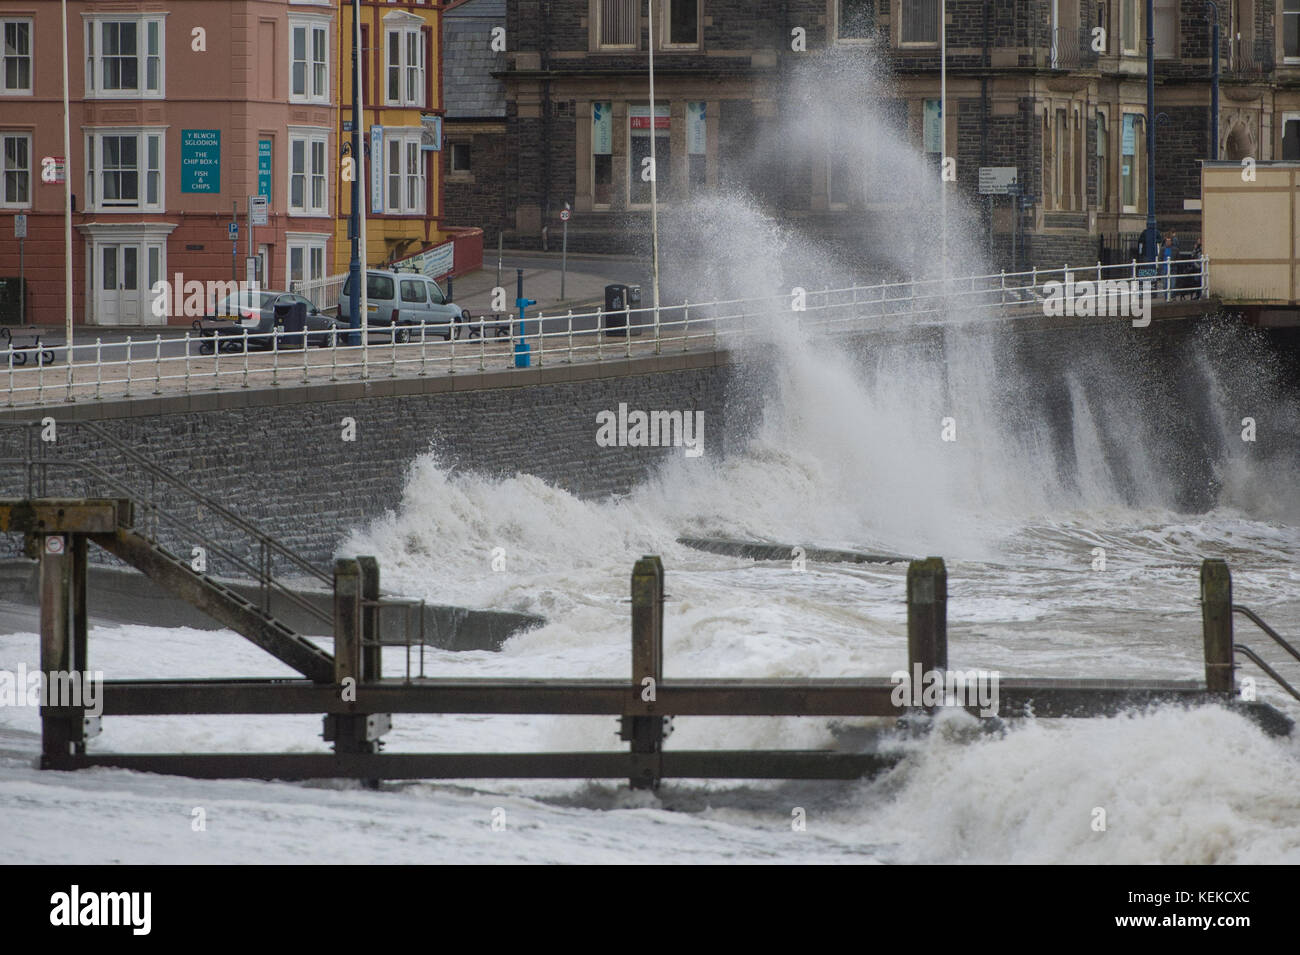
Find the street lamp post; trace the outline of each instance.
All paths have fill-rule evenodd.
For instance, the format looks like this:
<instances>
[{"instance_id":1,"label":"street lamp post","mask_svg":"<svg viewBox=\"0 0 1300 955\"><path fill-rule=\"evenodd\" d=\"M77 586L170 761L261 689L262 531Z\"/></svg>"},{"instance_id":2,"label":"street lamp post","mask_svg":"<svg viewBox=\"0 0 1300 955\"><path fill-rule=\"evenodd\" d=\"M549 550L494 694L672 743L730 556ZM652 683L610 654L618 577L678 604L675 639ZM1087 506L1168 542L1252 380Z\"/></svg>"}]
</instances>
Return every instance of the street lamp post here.
<instances>
[{"instance_id":1,"label":"street lamp post","mask_svg":"<svg viewBox=\"0 0 1300 955\"><path fill-rule=\"evenodd\" d=\"M63 0L61 5L63 38L62 65L63 97L63 150L65 194L64 199L65 263L65 352L67 367L67 400L73 400L74 370L73 333L73 270L71 177L69 63L68 47L69 41L67 0Z\"/></svg>"},{"instance_id":2,"label":"street lamp post","mask_svg":"<svg viewBox=\"0 0 1300 955\"><path fill-rule=\"evenodd\" d=\"M649 47L650 147L650 171L652 234L652 289L654 313L656 353L659 351L660 292L659 285L659 254L657 224L657 187L656 137L657 139L654 70L654 23L655 9L654 0L647 0L649 30L648 43Z\"/></svg>"},{"instance_id":3,"label":"street lamp post","mask_svg":"<svg viewBox=\"0 0 1300 955\"><path fill-rule=\"evenodd\" d=\"M946 98L946 0L941 0L939 24L940 38L940 75L941 82L940 101L940 169L941 211L941 250L942 272L946 288L947 266L947 186L945 178L946 148L946 123L947 119Z\"/></svg>"},{"instance_id":4,"label":"street lamp post","mask_svg":"<svg viewBox=\"0 0 1300 955\"><path fill-rule=\"evenodd\" d=\"M1158 251L1156 248L1157 230L1155 207L1155 133L1154 78L1154 0L1146 0L1146 27L1147 106L1146 112L1147 166L1147 191L1146 250L1151 262L1157 262Z\"/></svg>"}]
</instances>

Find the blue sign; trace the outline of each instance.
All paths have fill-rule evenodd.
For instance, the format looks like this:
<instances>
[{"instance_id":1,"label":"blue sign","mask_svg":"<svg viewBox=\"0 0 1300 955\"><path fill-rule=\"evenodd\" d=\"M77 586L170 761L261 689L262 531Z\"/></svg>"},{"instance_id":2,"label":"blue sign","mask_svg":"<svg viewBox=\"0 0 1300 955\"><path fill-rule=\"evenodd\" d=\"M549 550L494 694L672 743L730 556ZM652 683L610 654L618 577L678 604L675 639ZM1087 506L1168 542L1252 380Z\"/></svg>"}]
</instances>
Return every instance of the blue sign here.
<instances>
[{"instance_id":1,"label":"blue sign","mask_svg":"<svg viewBox=\"0 0 1300 955\"><path fill-rule=\"evenodd\" d=\"M182 130L181 134L181 192L186 193L198 193L213 194L220 193L221 130Z\"/></svg>"},{"instance_id":2,"label":"blue sign","mask_svg":"<svg viewBox=\"0 0 1300 955\"><path fill-rule=\"evenodd\" d=\"M239 228L237 223L231 222L228 226L229 237L231 241L236 241L238 237Z\"/></svg>"},{"instance_id":3,"label":"blue sign","mask_svg":"<svg viewBox=\"0 0 1300 955\"><path fill-rule=\"evenodd\" d=\"M268 140L260 140L258 144L258 195L270 200L272 193L272 142Z\"/></svg>"},{"instance_id":4,"label":"blue sign","mask_svg":"<svg viewBox=\"0 0 1300 955\"><path fill-rule=\"evenodd\" d=\"M370 129L371 149L369 158L371 178L371 213L381 215L384 211L384 189L383 166L384 157L383 144L383 127L379 125L372 125Z\"/></svg>"}]
</instances>

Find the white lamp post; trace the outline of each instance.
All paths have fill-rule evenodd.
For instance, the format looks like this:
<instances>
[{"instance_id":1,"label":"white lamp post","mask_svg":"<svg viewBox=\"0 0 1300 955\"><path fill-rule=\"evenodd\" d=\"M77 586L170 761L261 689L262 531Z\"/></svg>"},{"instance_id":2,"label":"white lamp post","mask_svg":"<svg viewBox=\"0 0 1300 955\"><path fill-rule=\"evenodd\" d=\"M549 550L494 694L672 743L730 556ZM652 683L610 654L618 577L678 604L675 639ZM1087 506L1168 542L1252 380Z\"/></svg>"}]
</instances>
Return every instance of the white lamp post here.
<instances>
[{"instance_id":1,"label":"white lamp post","mask_svg":"<svg viewBox=\"0 0 1300 955\"><path fill-rule=\"evenodd\" d=\"M655 99L654 72L654 19L655 13L654 0L648 0L649 26L649 47L650 147L652 238L652 288L655 330L655 349L657 354L660 349L660 338L659 259L657 225L657 196L656 125L657 115Z\"/></svg>"},{"instance_id":2,"label":"white lamp post","mask_svg":"<svg viewBox=\"0 0 1300 955\"><path fill-rule=\"evenodd\" d=\"M67 400L73 400L73 268L71 183L69 66L68 45L69 41L67 0L63 0L61 5L63 40L62 71L63 89L63 149L65 194L64 198L65 252L65 357L67 365Z\"/></svg>"}]
</instances>

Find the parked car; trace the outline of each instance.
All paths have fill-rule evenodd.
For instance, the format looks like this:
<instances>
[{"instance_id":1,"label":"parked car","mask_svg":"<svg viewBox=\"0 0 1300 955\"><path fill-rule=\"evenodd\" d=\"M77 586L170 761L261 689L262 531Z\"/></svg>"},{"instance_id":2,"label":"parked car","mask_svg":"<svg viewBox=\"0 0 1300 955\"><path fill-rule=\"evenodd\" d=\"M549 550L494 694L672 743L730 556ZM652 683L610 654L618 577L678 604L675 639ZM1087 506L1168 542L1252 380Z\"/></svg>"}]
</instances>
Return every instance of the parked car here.
<instances>
[{"instance_id":1,"label":"parked car","mask_svg":"<svg viewBox=\"0 0 1300 955\"><path fill-rule=\"evenodd\" d=\"M421 325L424 336L439 335L449 341L457 324L467 324L471 317L469 312L449 301L438 283L418 273L370 269L367 273L366 295L368 316L367 327L373 329L391 329L395 340L403 342L421 339ZM344 326L351 326L351 276L344 281L339 297L339 319Z\"/></svg>"},{"instance_id":2,"label":"parked car","mask_svg":"<svg viewBox=\"0 0 1300 955\"><path fill-rule=\"evenodd\" d=\"M306 306L308 339L309 345L321 347L331 345L341 329L346 329L346 324L321 312L313 303L297 293L272 290L257 290L232 294L217 302L212 314L195 323L196 330L220 343L222 351L241 351L246 330L249 350L269 350L273 347L276 328L276 306L302 304ZM210 354L214 350L211 342L203 341L200 346L201 353Z\"/></svg>"}]
</instances>

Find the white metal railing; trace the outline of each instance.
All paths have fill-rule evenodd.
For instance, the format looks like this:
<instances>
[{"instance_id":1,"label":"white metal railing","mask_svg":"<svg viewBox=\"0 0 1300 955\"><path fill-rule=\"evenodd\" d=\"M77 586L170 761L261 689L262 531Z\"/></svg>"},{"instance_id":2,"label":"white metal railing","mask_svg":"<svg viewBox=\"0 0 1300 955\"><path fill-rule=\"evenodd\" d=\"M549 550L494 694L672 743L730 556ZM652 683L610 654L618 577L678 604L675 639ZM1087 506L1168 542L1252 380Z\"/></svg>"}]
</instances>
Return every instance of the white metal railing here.
<instances>
[{"instance_id":1,"label":"white metal railing","mask_svg":"<svg viewBox=\"0 0 1300 955\"><path fill-rule=\"evenodd\" d=\"M939 279L930 278L796 292L787 295L642 308L607 314L602 311L527 316L522 338L517 316L494 313L459 325L401 325L396 332L374 328L368 345L355 344L346 326L306 332L307 348L300 332L257 333L233 323L215 336L198 331L74 345L71 373L66 366L68 348L43 341L39 351L20 338L0 350L0 393L5 407L27 407L74 401L197 393L270 386L389 377L471 373L516 367L516 346L527 342L529 366L621 360L636 356L738 347L788 329L803 335L836 335L895 329L920 324L960 324L1001 319L1012 322L1037 315L1132 317L1141 326L1148 296L1155 307L1173 296L1208 294L1208 263L1205 257L1179 262L1183 272L1168 276L1137 262Z\"/></svg>"},{"instance_id":2,"label":"white metal railing","mask_svg":"<svg viewBox=\"0 0 1300 955\"><path fill-rule=\"evenodd\" d=\"M315 280L299 280L291 282L289 291L299 294L310 301L322 312L337 314L342 287L348 277L348 272Z\"/></svg>"}]
</instances>

